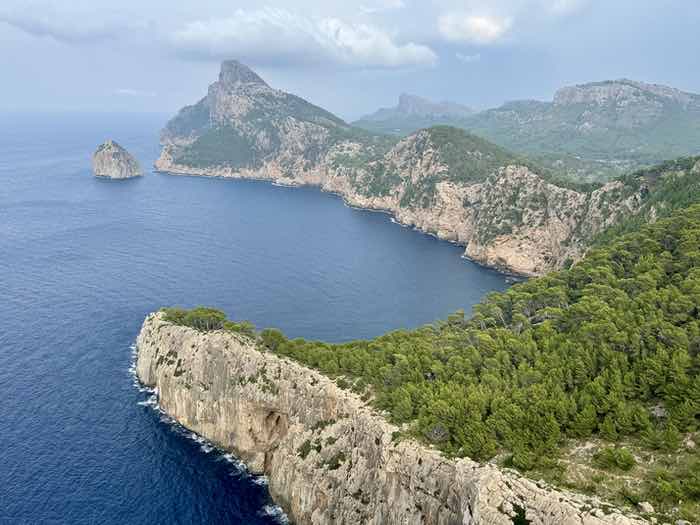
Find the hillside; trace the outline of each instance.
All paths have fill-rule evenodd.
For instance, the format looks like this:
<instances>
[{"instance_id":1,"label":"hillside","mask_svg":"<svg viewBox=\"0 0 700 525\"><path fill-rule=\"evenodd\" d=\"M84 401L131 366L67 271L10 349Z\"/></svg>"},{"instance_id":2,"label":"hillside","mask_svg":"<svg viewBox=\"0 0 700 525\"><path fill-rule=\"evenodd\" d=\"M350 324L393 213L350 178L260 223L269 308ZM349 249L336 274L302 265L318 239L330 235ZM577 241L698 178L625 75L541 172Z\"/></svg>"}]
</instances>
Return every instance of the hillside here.
<instances>
[{"instance_id":1,"label":"hillside","mask_svg":"<svg viewBox=\"0 0 700 525\"><path fill-rule=\"evenodd\" d=\"M655 164L670 158L700 154L700 96L663 86L622 79L561 88L556 93L552 102L528 101L516 101L469 116L453 119L448 123L469 130L498 144L536 159L541 163L566 173L575 180L608 180L640 166ZM370 129L387 131L398 130L402 133L413 132L410 120L400 121L396 114L390 119L382 122L361 120L356 125Z\"/></svg>"},{"instance_id":2,"label":"hillside","mask_svg":"<svg viewBox=\"0 0 700 525\"><path fill-rule=\"evenodd\" d=\"M402 138L375 134L346 125L342 120L296 96L271 88L254 72L238 62L224 62L219 80L211 85L207 96L194 106L184 108L163 130L163 151L155 166L161 171L177 174L261 179L289 185L314 185L338 194L354 206L391 212L401 223L464 245L467 258L511 273L538 275L580 259L597 234L638 211L649 189L622 179L603 185L582 185L563 180L556 172L461 129L448 126L434 126Z\"/></svg>"}]
</instances>

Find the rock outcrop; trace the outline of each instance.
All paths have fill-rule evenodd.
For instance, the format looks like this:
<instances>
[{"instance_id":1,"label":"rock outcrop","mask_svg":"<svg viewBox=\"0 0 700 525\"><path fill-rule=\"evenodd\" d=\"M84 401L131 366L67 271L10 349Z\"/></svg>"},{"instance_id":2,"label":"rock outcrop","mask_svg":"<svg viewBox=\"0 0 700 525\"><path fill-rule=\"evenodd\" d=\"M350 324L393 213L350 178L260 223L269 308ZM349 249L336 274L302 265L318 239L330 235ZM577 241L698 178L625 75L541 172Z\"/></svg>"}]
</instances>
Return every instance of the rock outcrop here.
<instances>
[{"instance_id":1,"label":"rock outcrop","mask_svg":"<svg viewBox=\"0 0 700 525\"><path fill-rule=\"evenodd\" d=\"M149 314L137 339L137 375L144 384L156 388L161 408L183 425L239 456L253 472L267 474L271 496L300 524L311 524L496 525L528 522L534 525L638 525L646 522L638 517L628 516L601 501L555 489L490 464L482 465L466 459L450 460L434 450L409 440L396 440L399 430L370 408L357 395L339 388L332 380L294 362L261 350L248 338L223 331L204 333L165 322L161 313Z\"/></svg>"},{"instance_id":2,"label":"rock outcrop","mask_svg":"<svg viewBox=\"0 0 700 525\"><path fill-rule=\"evenodd\" d=\"M125 149L113 140L108 140L97 148L93 156L92 161L93 172L95 176L113 179L126 179L143 175L141 169L135 158Z\"/></svg>"}]
</instances>

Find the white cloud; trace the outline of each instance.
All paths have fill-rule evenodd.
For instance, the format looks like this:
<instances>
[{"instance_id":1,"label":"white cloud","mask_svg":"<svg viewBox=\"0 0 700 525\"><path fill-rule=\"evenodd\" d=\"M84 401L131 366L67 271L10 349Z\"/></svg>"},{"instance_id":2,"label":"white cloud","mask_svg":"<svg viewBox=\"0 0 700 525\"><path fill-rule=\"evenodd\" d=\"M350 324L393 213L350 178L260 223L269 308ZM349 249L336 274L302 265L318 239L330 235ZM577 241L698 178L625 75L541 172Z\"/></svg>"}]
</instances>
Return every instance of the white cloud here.
<instances>
[{"instance_id":1,"label":"white cloud","mask_svg":"<svg viewBox=\"0 0 700 525\"><path fill-rule=\"evenodd\" d=\"M122 88L114 91L114 94L123 96L136 97L155 97L157 94L154 92L128 88Z\"/></svg>"},{"instance_id":2,"label":"white cloud","mask_svg":"<svg viewBox=\"0 0 700 525\"><path fill-rule=\"evenodd\" d=\"M403 0L379 0L370 5L360 5L359 10L366 14L374 14L404 8L405 4Z\"/></svg>"},{"instance_id":3,"label":"white cloud","mask_svg":"<svg viewBox=\"0 0 700 525\"><path fill-rule=\"evenodd\" d=\"M582 9L586 4L588 0L544 0L543 3L546 9L551 13L555 15L568 16Z\"/></svg>"},{"instance_id":4,"label":"white cloud","mask_svg":"<svg viewBox=\"0 0 700 525\"><path fill-rule=\"evenodd\" d=\"M258 65L336 64L344 66L378 68L434 65L438 57L429 47L411 42L399 43L387 32L370 25L346 22L337 18L307 18L282 9L266 8L258 10L237 10L233 17L191 22L172 35L171 42L180 53L190 57L210 59L239 58Z\"/></svg>"},{"instance_id":5,"label":"white cloud","mask_svg":"<svg viewBox=\"0 0 700 525\"><path fill-rule=\"evenodd\" d=\"M62 10L57 10L54 6L41 3L31 3L22 7L0 7L0 23L4 23L19 30L36 37L48 37L61 42L72 44L89 43L118 37L128 31L145 28L147 24L135 23L118 16L110 16L95 18L88 16L81 16L73 12Z\"/></svg>"},{"instance_id":6,"label":"white cloud","mask_svg":"<svg viewBox=\"0 0 700 525\"><path fill-rule=\"evenodd\" d=\"M455 55L458 60L464 63L473 63L481 61L481 54L478 53L474 54L465 54L458 51Z\"/></svg>"},{"instance_id":7,"label":"white cloud","mask_svg":"<svg viewBox=\"0 0 700 525\"><path fill-rule=\"evenodd\" d=\"M511 17L482 16L463 13L448 13L439 17L438 22L438 28L441 35L449 41L458 42L463 42L480 45L486 45L494 43L502 39L510 29L512 25L512 21Z\"/></svg>"}]
</instances>

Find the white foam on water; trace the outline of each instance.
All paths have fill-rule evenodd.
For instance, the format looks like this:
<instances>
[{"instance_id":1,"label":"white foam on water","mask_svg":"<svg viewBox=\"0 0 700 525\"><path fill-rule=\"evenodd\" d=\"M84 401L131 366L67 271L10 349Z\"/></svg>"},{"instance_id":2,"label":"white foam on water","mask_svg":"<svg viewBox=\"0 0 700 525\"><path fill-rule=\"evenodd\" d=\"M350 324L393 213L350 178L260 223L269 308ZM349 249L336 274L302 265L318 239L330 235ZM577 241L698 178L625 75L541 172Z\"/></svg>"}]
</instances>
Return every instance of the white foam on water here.
<instances>
[{"instance_id":1,"label":"white foam on water","mask_svg":"<svg viewBox=\"0 0 700 525\"><path fill-rule=\"evenodd\" d=\"M269 485L269 481L267 477L265 476L257 476L253 479L253 483L260 486L267 486Z\"/></svg>"},{"instance_id":2,"label":"white foam on water","mask_svg":"<svg viewBox=\"0 0 700 525\"><path fill-rule=\"evenodd\" d=\"M271 505L265 505L262 510L258 513L262 515L262 516L274 518L278 523L285 525L289 523L288 518L282 509L277 505L269 504Z\"/></svg>"},{"instance_id":3,"label":"white foam on water","mask_svg":"<svg viewBox=\"0 0 700 525\"><path fill-rule=\"evenodd\" d=\"M137 402L138 405L143 406L148 406L153 407L155 408L159 406L157 397L154 393L145 400Z\"/></svg>"},{"instance_id":4,"label":"white foam on water","mask_svg":"<svg viewBox=\"0 0 700 525\"><path fill-rule=\"evenodd\" d=\"M220 460L229 463L234 466L234 470L229 474L233 477L237 477L243 474L251 478L252 481L255 482L255 478L249 473L247 465L237 457L230 453L223 453L222 451L218 451L222 454L219 457Z\"/></svg>"}]
</instances>

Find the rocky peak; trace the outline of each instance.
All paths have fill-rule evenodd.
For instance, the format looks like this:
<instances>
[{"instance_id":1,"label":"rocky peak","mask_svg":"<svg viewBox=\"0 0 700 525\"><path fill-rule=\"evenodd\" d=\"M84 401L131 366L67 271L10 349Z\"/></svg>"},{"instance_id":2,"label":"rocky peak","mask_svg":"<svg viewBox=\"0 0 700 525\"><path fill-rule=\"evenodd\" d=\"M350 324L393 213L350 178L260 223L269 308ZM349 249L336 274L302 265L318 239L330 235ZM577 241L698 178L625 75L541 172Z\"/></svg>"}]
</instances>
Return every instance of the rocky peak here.
<instances>
[{"instance_id":1,"label":"rocky peak","mask_svg":"<svg viewBox=\"0 0 700 525\"><path fill-rule=\"evenodd\" d=\"M612 103L634 102L659 98L685 106L694 105L700 105L700 96L684 92L677 89L657 84L652 84L626 79L591 83L561 88L554 95L554 105L590 104L603 106Z\"/></svg>"},{"instance_id":2,"label":"rocky peak","mask_svg":"<svg viewBox=\"0 0 700 525\"><path fill-rule=\"evenodd\" d=\"M227 60L222 63L218 81L222 84L230 86L234 86L238 84L257 84L267 86L266 82L250 68L236 60Z\"/></svg>"},{"instance_id":3,"label":"rocky peak","mask_svg":"<svg viewBox=\"0 0 700 525\"><path fill-rule=\"evenodd\" d=\"M124 179L142 175L141 169L135 158L124 148L113 140L109 139L99 146L94 153L92 161L94 175L98 177L105 177L115 179Z\"/></svg>"}]
</instances>

